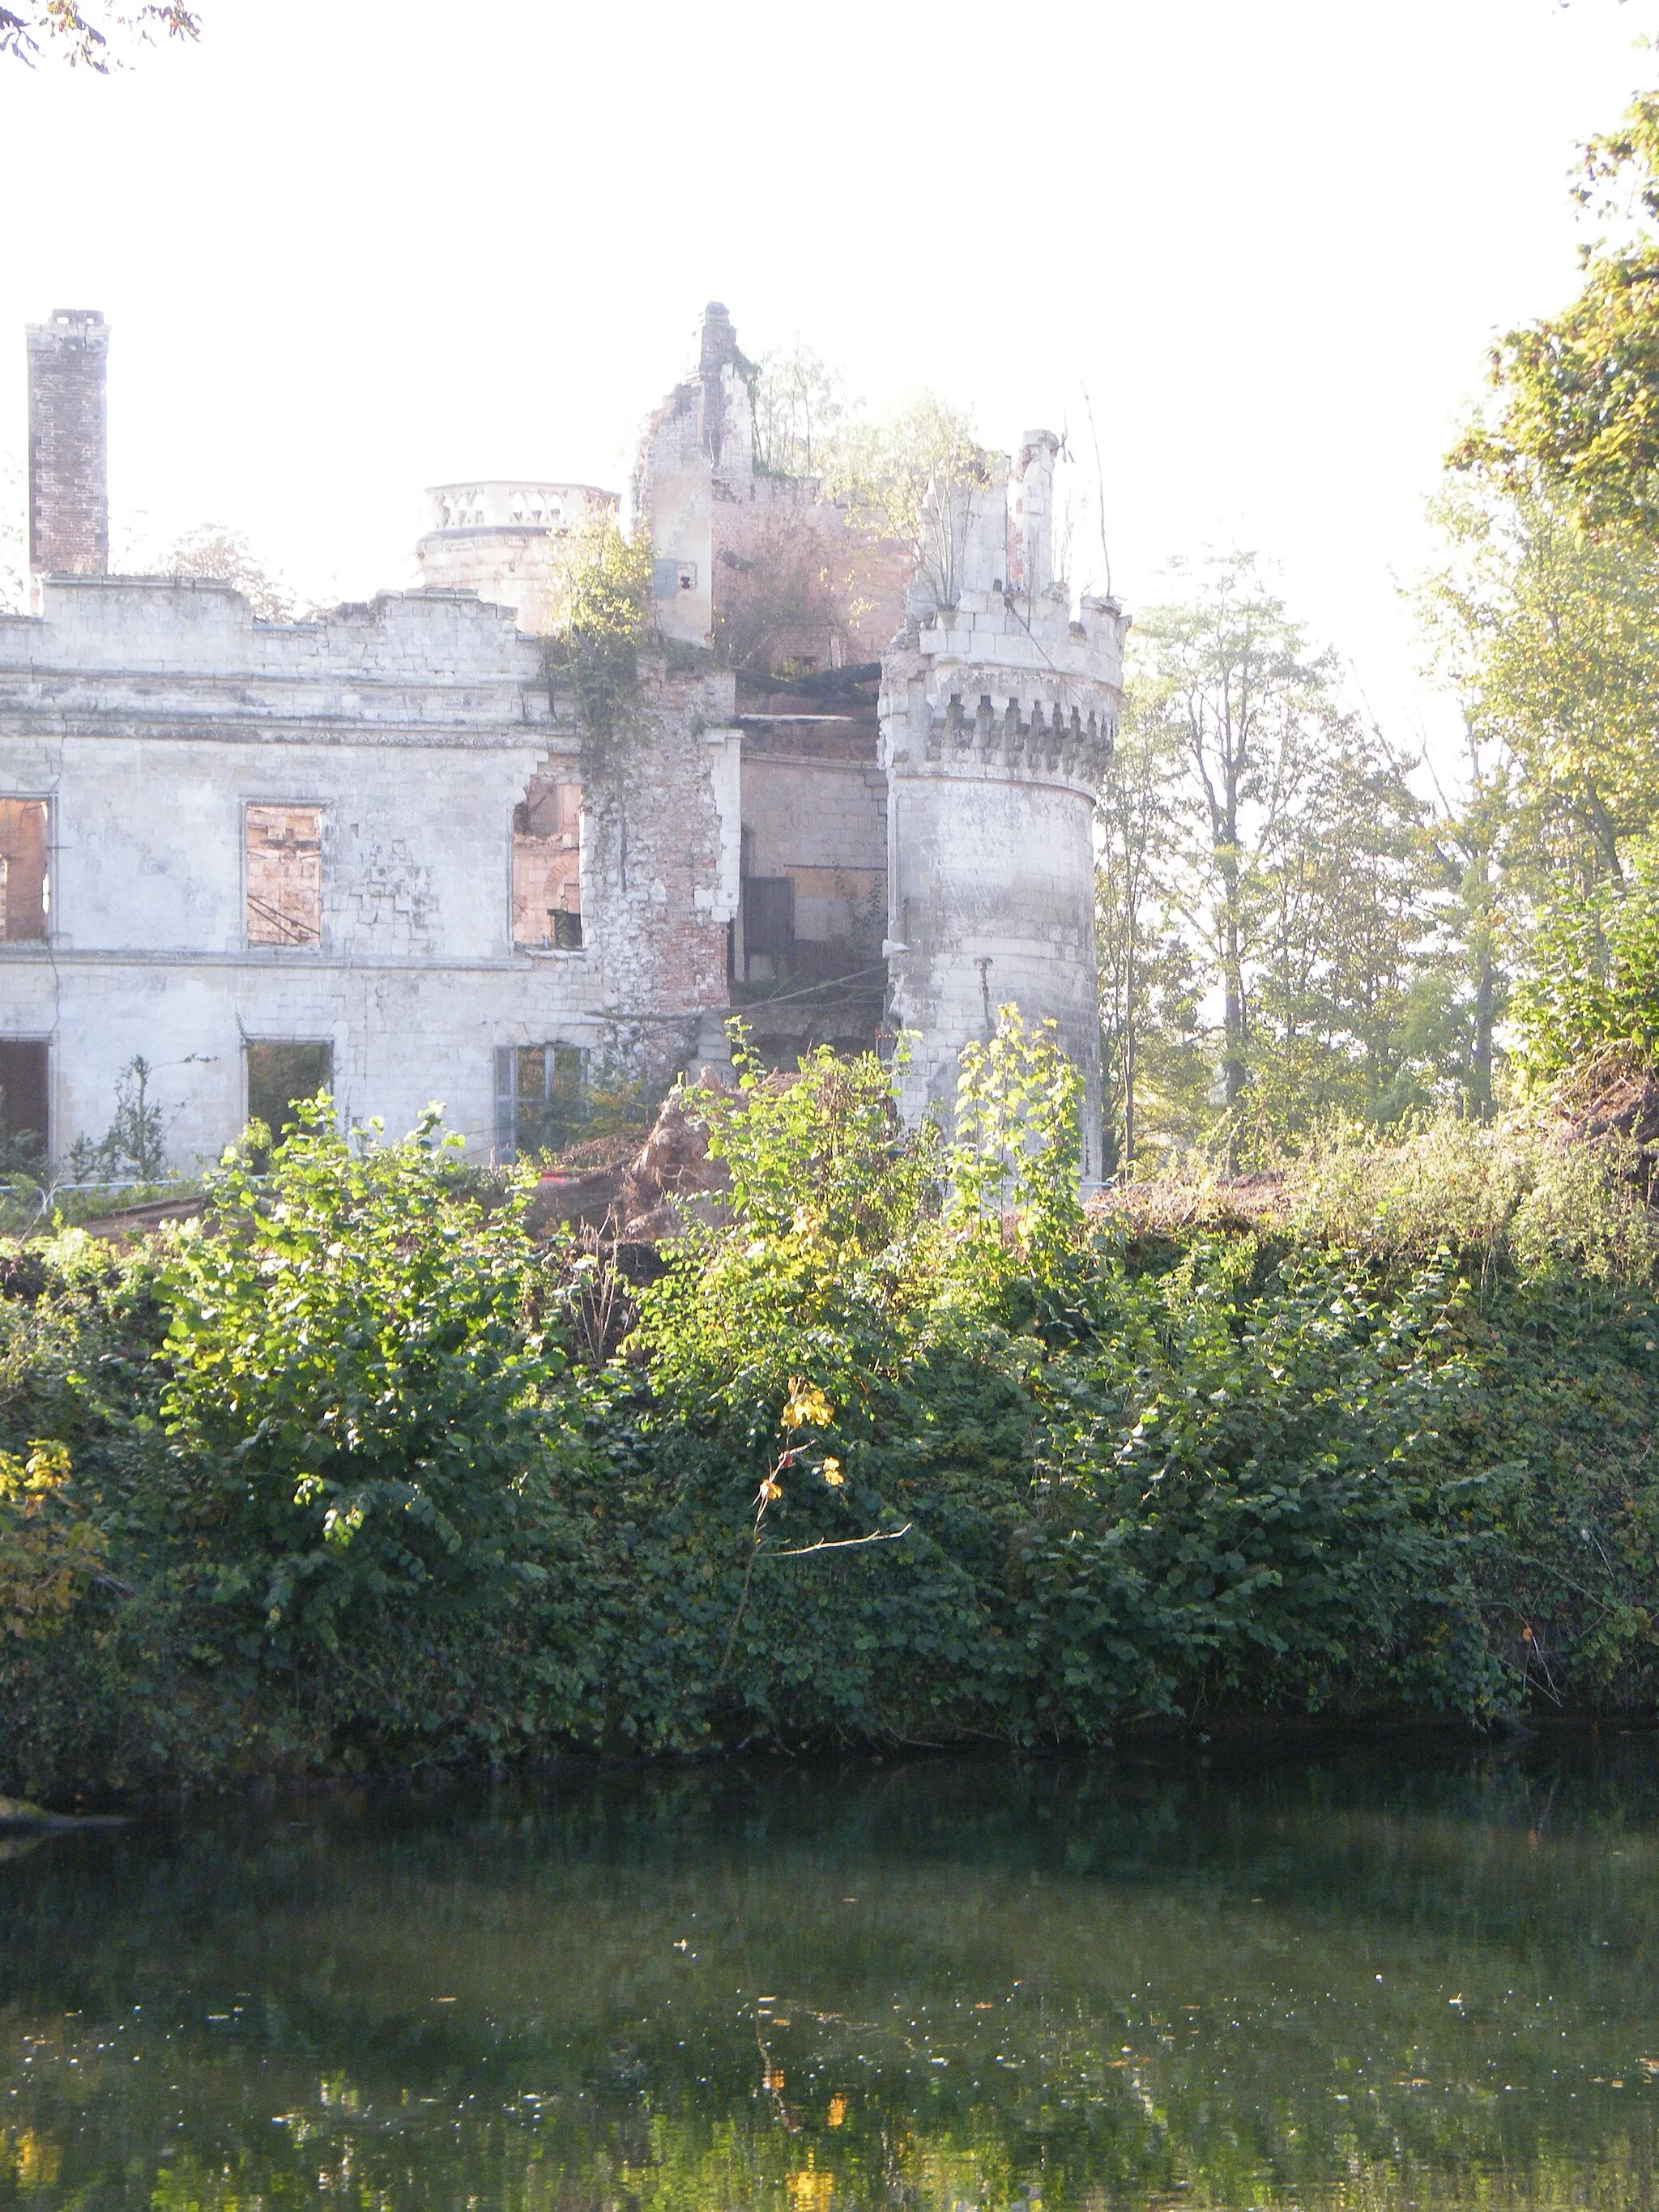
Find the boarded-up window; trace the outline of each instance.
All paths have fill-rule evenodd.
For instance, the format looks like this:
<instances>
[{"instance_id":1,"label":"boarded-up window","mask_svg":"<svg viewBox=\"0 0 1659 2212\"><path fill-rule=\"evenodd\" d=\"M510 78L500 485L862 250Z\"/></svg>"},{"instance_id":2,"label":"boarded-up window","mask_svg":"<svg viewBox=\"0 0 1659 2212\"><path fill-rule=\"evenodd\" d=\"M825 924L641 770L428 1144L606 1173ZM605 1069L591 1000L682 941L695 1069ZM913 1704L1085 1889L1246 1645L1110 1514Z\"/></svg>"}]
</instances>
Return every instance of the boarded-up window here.
<instances>
[{"instance_id":1,"label":"boarded-up window","mask_svg":"<svg viewBox=\"0 0 1659 2212\"><path fill-rule=\"evenodd\" d=\"M514 811L513 843L513 939L517 945L579 950L583 943L580 894L580 786L537 778Z\"/></svg>"},{"instance_id":2,"label":"boarded-up window","mask_svg":"<svg viewBox=\"0 0 1659 2212\"><path fill-rule=\"evenodd\" d=\"M48 1133L48 1045L44 1040L0 1040L0 1164L18 1165L46 1152Z\"/></svg>"},{"instance_id":3,"label":"boarded-up window","mask_svg":"<svg viewBox=\"0 0 1659 2212\"><path fill-rule=\"evenodd\" d=\"M252 803L246 810L246 934L250 944L293 946L318 945L321 943L321 810L316 807Z\"/></svg>"},{"instance_id":4,"label":"boarded-up window","mask_svg":"<svg viewBox=\"0 0 1659 2212\"><path fill-rule=\"evenodd\" d=\"M331 1041L250 1041L246 1045L247 1106L248 1120L263 1122L276 1142L297 1123L296 1106L332 1085L332 1046Z\"/></svg>"},{"instance_id":5,"label":"boarded-up window","mask_svg":"<svg viewBox=\"0 0 1659 2212\"><path fill-rule=\"evenodd\" d=\"M0 799L0 942L43 941L46 937L49 905L48 861L48 812L46 802L40 800Z\"/></svg>"},{"instance_id":6,"label":"boarded-up window","mask_svg":"<svg viewBox=\"0 0 1659 2212\"><path fill-rule=\"evenodd\" d=\"M510 1159L542 1151L557 1150L583 1132L587 1103L585 1054L580 1047L557 1042L544 1046L499 1048L496 1052L496 1149L498 1158Z\"/></svg>"}]
</instances>

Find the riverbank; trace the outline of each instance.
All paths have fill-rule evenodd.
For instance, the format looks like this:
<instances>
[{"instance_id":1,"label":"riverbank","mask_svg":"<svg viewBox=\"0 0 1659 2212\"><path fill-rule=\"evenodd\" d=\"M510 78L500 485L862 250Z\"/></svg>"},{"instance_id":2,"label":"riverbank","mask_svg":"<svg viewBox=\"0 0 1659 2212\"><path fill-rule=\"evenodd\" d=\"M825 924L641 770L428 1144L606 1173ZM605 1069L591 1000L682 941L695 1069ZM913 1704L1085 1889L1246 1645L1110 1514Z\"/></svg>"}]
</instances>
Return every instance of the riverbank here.
<instances>
[{"instance_id":1,"label":"riverbank","mask_svg":"<svg viewBox=\"0 0 1659 2212\"><path fill-rule=\"evenodd\" d=\"M1130 1728L1266 1716L1437 1718L1477 1728L1563 1711L1646 1718L1658 1708L1659 1342L1652 1224L1620 1154L1536 1125L1432 1124L1402 1142L1310 1157L1253 1216L1238 1192L1085 1212L1076 1202L1066 1070L1042 1041L1012 1033L988 1051L954 1152L896 1124L887 1068L822 1059L800 1077L696 1101L726 1189L698 1201L646 1269L590 1231L537 1241L526 1224L532 1193L482 1192L434 1128L376 1151L343 1143L320 1109L258 1183L234 1162L215 1177L206 1222L119 1250L73 1231L0 1260L0 1791L43 1801L288 1776L406 1774L507 1765L574 1748L646 1757L913 1745L1090 1746Z\"/></svg>"}]
</instances>

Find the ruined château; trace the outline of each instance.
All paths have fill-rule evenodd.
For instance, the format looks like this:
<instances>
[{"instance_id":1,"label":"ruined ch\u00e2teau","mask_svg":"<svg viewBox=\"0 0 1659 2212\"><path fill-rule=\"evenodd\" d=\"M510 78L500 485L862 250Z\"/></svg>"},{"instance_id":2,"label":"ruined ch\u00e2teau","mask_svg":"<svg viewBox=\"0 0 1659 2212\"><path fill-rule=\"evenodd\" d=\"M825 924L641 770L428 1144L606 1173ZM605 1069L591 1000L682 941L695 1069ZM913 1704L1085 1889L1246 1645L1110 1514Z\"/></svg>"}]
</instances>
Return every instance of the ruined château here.
<instances>
[{"instance_id":1,"label":"ruined ch\u00e2teau","mask_svg":"<svg viewBox=\"0 0 1659 2212\"><path fill-rule=\"evenodd\" d=\"M627 726L596 745L573 687L544 650L562 540L619 501L596 487L528 479L441 486L428 493L418 586L295 624L262 622L228 583L109 574L104 391L110 333L96 313L63 310L28 333L30 615L0 617L0 1083L6 1132L37 1131L54 1156L105 1131L119 1072L140 1054L155 1068L175 1164L216 1154L253 1113L271 1122L326 1081L345 1116L402 1129L434 1097L475 1149L503 1158L537 1137L557 1101L611 1073L656 1080L725 1057L725 1021L741 1012L763 1053L781 1060L818 1041L850 1049L909 1031L906 1110L950 1104L957 1052L1011 1000L1032 1020L1051 1016L1086 1080L1085 1175L1100 1171L1091 817L1119 714L1124 615L1112 599L1071 597L1053 568L1053 435L1028 432L1000 483L933 485L919 550L871 542L816 485L757 465L750 376L723 307L701 319L693 367L652 418L627 497L635 531L648 531L660 647L643 653ZM777 586L790 567L845 581L837 605Z\"/></svg>"}]
</instances>

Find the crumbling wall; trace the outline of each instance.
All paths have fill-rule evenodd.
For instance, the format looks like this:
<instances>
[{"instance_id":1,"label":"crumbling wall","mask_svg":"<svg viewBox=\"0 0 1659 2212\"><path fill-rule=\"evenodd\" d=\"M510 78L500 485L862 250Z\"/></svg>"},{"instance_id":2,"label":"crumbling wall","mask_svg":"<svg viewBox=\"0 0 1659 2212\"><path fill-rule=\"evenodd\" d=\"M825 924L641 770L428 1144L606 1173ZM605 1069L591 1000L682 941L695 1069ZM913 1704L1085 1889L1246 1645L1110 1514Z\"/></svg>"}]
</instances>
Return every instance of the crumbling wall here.
<instances>
[{"instance_id":1,"label":"crumbling wall","mask_svg":"<svg viewBox=\"0 0 1659 2212\"><path fill-rule=\"evenodd\" d=\"M676 670L659 653L642 654L636 700L622 726L586 746L583 775L586 840L583 863L584 942L595 949L608 1053L618 1065L653 1082L663 1079L698 1056L699 1040L716 1036L728 1001L728 929L736 911L732 775L738 748L731 677L714 669Z\"/></svg>"},{"instance_id":2,"label":"crumbling wall","mask_svg":"<svg viewBox=\"0 0 1659 2212\"><path fill-rule=\"evenodd\" d=\"M575 950L582 945L581 826L582 792L580 784L546 775L534 779L514 811L513 846L513 934L515 945Z\"/></svg>"},{"instance_id":3,"label":"crumbling wall","mask_svg":"<svg viewBox=\"0 0 1659 2212\"><path fill-rule=\"evenodd\" d=\"M191 581L89 579L48 586L42 617L0 619L0 788L51 805L54 860L49 931L44 941L0 944L0 1040L48 1042L54 1146L106 1130L119 1070L138 1053L163 1069L158 1091L175 1164L216 1153L240 1128L246 1107L249 1043L326 1045L343 1113L406 1128L430 1099L485 1153L495 1142L497 1054L556 1046L658 1079L690 1061L726 1007L726 927L737 902L737 751L730 678L647 660L636 723L597 750L567 697L550 694L538 648L500 611L453 594L390 595L315 623L263 625L228 587ZM514 944L513 885L514 812L547 783L596 793L582 856L584 936L580 949ZM315 878L319 928L261 936L248 927L248 817L306 829Z\"/></svg>"},{"instance_id":4,"label":"crumbling wall","mask_svg":"<svg viewBox=\"0 0 1659 2212\"><path fill-rule=\"evenodd\" d=\"M726 308L711 301L697 327L694 372L672 389L648 426L630 492L632 514L652 534L658 616L666 635L689 643L713 645L728 664L743 668L823 668L874 659L902 619L909 550L858 524L844 507L823 498L815 479L779 477L757 468L750 380L755 368L741 354Z\"/></svg>"}]
</instances>

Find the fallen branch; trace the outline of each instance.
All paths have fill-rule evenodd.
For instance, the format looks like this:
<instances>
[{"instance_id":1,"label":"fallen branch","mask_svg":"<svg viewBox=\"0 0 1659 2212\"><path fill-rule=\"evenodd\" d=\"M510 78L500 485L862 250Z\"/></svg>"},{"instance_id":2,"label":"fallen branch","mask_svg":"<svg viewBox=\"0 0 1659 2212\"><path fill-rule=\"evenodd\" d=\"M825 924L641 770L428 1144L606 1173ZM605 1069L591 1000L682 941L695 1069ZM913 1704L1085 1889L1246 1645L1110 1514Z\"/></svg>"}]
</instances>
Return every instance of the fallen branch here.
<instances>
[{"instance_id":1,"label":"fallen branch","mask_svg":"<svg viewBox=\"0 0 1659 2212\"><path fill-rule=\"evenodd\" d=\"M790 1550L756 1553L758 1559L785 1559L803 1557L833 1549L854 1548L880 1541L895 1540L908 1533L913 1524L908 1522L896 1530L873 1533L856 1539L842 1540L822 1540L810 1546Z\"/></svg>"}]
</instances>

